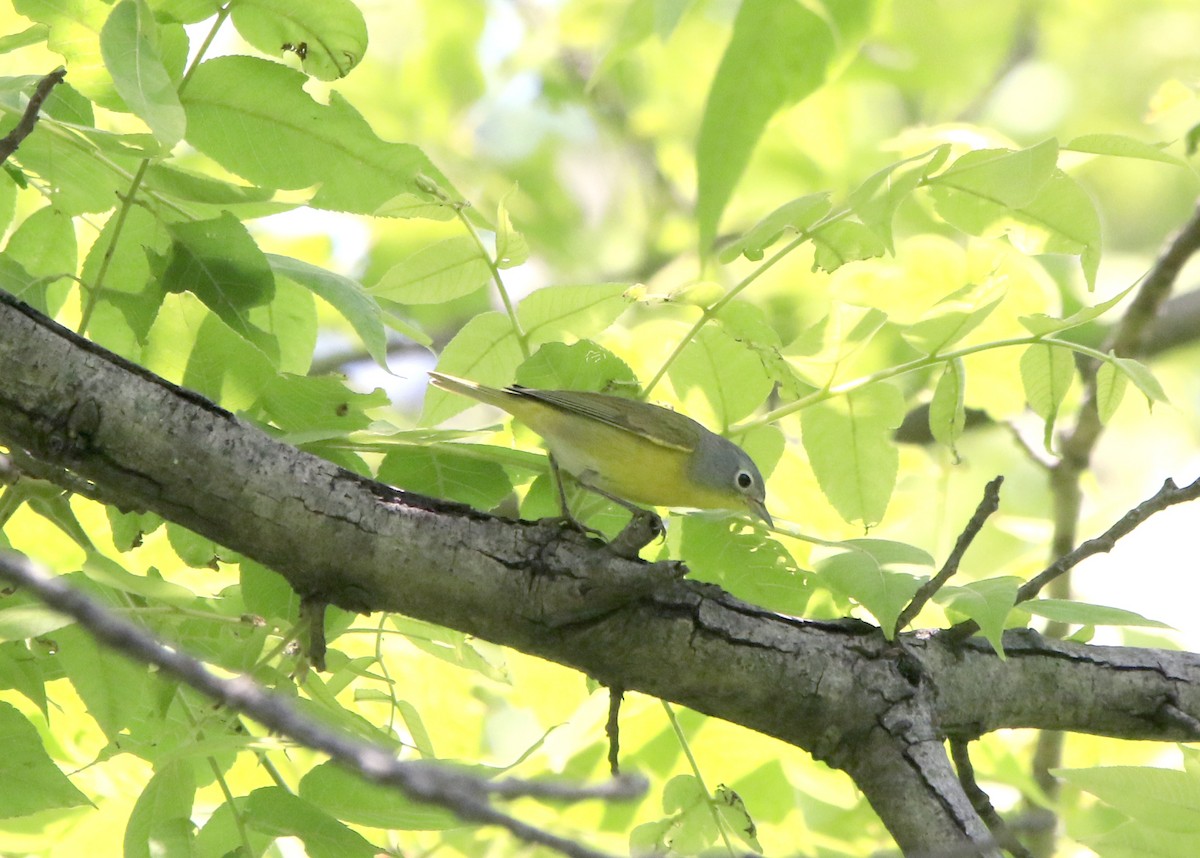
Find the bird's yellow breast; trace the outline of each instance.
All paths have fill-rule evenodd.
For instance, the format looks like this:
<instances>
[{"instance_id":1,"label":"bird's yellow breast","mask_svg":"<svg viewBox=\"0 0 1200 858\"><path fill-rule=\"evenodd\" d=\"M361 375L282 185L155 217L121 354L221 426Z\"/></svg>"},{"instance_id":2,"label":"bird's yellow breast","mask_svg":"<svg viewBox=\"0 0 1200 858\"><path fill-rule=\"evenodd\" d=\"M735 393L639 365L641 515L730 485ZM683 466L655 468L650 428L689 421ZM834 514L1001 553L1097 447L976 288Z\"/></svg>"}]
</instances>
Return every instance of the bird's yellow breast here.
<instances>
[{"instance_id":1,"label":"bird's yellow breast","mask_svg":"<svg viewBox=\"0 0 1200 858\"><path fill-rule=\"evenodd\" d=\"M561 467L585 483L632 502L649 505L707 508L723 508L730 506L730 496L697 483L688 468L695 451L661 444L635 433L531 399L514 400L505 403L508 410L543 438Z\"/></svg>"}]
</instances>

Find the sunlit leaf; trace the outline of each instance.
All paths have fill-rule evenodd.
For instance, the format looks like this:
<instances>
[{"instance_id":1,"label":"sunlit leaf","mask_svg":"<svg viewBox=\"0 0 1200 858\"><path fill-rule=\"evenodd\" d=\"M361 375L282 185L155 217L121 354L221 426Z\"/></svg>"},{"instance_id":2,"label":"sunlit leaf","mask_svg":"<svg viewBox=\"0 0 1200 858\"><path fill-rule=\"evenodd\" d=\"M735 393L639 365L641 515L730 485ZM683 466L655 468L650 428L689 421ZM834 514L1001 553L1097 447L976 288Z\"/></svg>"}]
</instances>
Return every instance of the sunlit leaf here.
<instances>
[{"instance_id":1,"label":"sunlit leaf","mask_svg":"<svg viewBox=\"0 0 1200 858\"><path fill-rule=\"evenodd\" d=\"M756 352L717 326L708 325L688 344L670 368L669 373L672 383L683 397L696 387L703 393L715 412L720 427L727 427L748 415L763 403L774 385Z\"/></svg>"},{"instance_id":2,"label":"sunlit leaf","mask_svg":"<svg viewBox=\"0 0 1200 858\"><path fill-rule=\"evenodd\" d=\"M1129 294L1138 284L1134 283L1111 298L1099 304L1083 308L1063 319L1055 318L1045 314L1033 314L1019 317L1019 321L1028 331L1036 336L1043 336L1076 327L1091 321L1109 310Z\"/></svg>"},{"instance_id":3,"label":"sunlit leaf","mask_svg":"<svg viewBox=\"0 0 1200 858\"><path fill-rule=\"evenodd\" d=\"M952 449L965 428L964 392L965 388L965 367L961 359L956 359L947 362L937 383L930 403L928 419L931 433L935 440Z\"/></svg>"},{"instance_id":4,"label":"sunlit leaf","mask_svg":"<svg viewBox=\"0 0 1200 858\"><path fill-rule=\"evenodd\" d=\"M165 150L169 150L184 137L186 118L173 81L159 54L159 30L152 11L145 0L122 0L112 10L100 34L102 54L115 86L128 108L146 123Z\"/></svg>"},{"instance_id":5,"label":"sunlit leaf","mask_svg":"<svg viewBox=\"0 0 1200 858\"><path fill-rule=\"evenodd\" d=\"M878 523L883 517L895 483L899 461L898 449L891 435L903 420L904 402L898 388L882 382L806 408L800 413L803 445L822 491L841 516L848 522L860 521L869 526Z\"/></svg>"},{"instance_id":6,"label":"sunlit leaf","mask_svg":"<svg viewBox=\"0 0 1200 858\"><path fill-rule=\"evenodd\" d=\"M568 389L632 395L637 392L637 380L631 368L617 356L590 340L581 340L570 345L554 342L548 342L540 346L536 352L517 369L516 382L525 386L544 389Z\"/></svg>"},{"instance_id":7,"label":"sunlit leaf","mask_svg":"<svg viewBox=\"0 0 1200 858\"><path fill-rule=\"evenodd\" d=\"M627 293L629 285L621 283L598 283L600 284L548 286L533 292L519 304L517 312L518 318L531 344L539 344L566 337L583 338L594 336L609 327L626 310L630 303Z\"/></svg>"},{"instance_id":8,"label":"sunlit leaf","mask_svg":"<svg viewBox=\"0 0 1200 858\"><path fill-rule=\"evenodd\" d=\"M207 60L197 68L181 98L188 116L188 141L224 167L263 187L295 189L319 186L311 201L314 207L373 214L380 205L399 194L416 192L418 175L432 176L443 189L452 185L415 145L382 141L350 104L334 91L327 106L316 101L303 90L305 75L280 64L246 56L228 56Z\"/></svg>"},{"instance_id":9,"label":"sunlit leaf","mask_svg":"<svg viewBox=\"0 0 1200 858\"><path fill-rule=\"evenodd\" d=\"M1007 618L1013 606L1021 581L1017 576L1003 576L956 586L945 586L933 597L950 611L978 623L981 632L1001 659L1006 658L1001 642Z\"/></svg>"},{"instance_id":10,"label":"sunlit leaf","mask_svg":"<svg viewBox=\"0 0 1200 858\"><path fill-rule=\"evenodd\" d=\"M719 260L727 264L741 254L752 261L762 259L765 249L777 242L786 233L801 233L830 211L832 205L829 193L816 193L797 198L784 204L763 218L742 236L721 250Z\"/></svg>"},{"instance_id":11,"label":"sunlit leaf","mask_svg":"<svg viewBox=\"0 0 1200 858\"><path fill-rule=\"evenodd\" d=\"M1172 628L1165 623L1145 617L1135 612L1120 608L1092 604L1072 600L1050 599L1037 599L1023 602L1016 606L1018 610L1062 623L1098 626L1122 626Z\"/></svg>"},{"instance_id":12,"label":"sunlit leaf","mask_svg":"<svg viewBox=\"0 0 1200 858\"><path fill-rule=\"evenodd\" d=\"M1028 404L1046 422L1045 445L1049 450L1054 423L1061 405L1075 376L1075 364L1072 352L1064 347L1038 343L1030 346L1022 354L1020 361L1021 378Z\"/></svg>"},{"instance_id":13,"label":"sunlit leaf","mask_svg":"<svg viewBox=\"0 0 1200 858\"><path fill-rule=\"evenodd\" d=\"M1124 395L1129 377L1123 372L1111 361L1102 362L1097 371L1095 382L1095 398L1098 415L1102 423L1107 423L1115 413Z\"/></svg>"},{"instance_id":14,"label":"sunlit leaf","mask_svg":"<svg viewBox=\"0 0 1200 858\"><path fill-rule=\"evenodd\" d=\"M87 797L77 789L47 754L37 730L17 709L7 702L0 702L0 771L0 818L10 819L56 808L76 807L91 804Z\"/></svg>"},{"instance_id":15,"label":"sunlit leaf","mask_svg":"<svg viewBox=\"0 0 1200 858\"><path fill-rule=\"evenodd\" d=\"M193 852L195 828L191 818L197 786L191 765L177 761L158 770L146 785L134 806L125 829L124 854L127 858L153 858L165 854L189 855Z\"/></svg>"},{"instance_id":16,"label":"sunlit leaf","mask_svg":"<svg viewBox=\"0 0 1200 858\"><path fill-rule=\"evenodd\" d=\"M502 386L510 382L523 357L517 336L508 317L498 311L478 315L465 325L443 349L437 367L439 371L486 384ZM430 386L427 390L421 420L424 425L435 425L471 406L474 400Z\"/></svg>"},{"instance_id":17,"label":"sunlit leaf","mask_svg":"<svg viewBox=\"0 0 1200 858\"><path fill-rule=\"evenodd\" d=\"M739 7L732 35L710 88L697 143L698 196L697 211L702 252L710 250L721 216L768 120L780 109L808 96L835 70L839 57L852 54L871 25L876 7L874 0L850 0L817 8L807 4L766 0L746 0Z\"/></svg>"},{"instance_id":18,"label":"sunlit leaf","mask_svg":"<svg viewBox=\"0 0 1200 858\"><path fill-rule=\"evenodd\" d=\"M462 502L482 510L491 510L512 493L512 484L504 470L499 464L457 452L451 445L441 447L401 446L386 454L375 477L382 482L429 496Z\"/></svg>"},{"instance_id":19,"label":"sunlit leaf","mask_svg":"<svg viewBox=\"0 0 1200 858\"><path fill-rule=\"evenodd\" d=\"M1077 136L1062 146L1063 150L1068 150L1100 155L1156 161L1182 167L1187 166L1185 162L1167 152L1160 146L1144 142L1125 135L1110 133L1095 133Z\"/></svg>"},{"instance_id":20,"label":"sunlit leaf","mask_svg":"<svg viewBox=\"0 0 1200 858\"><path fill-rule=\"evenodd\" d=\"M487 261L476 244L470 237L460 236L441 241L420 250L393 266L368 290L371 295L404 304L421 304L442 303L469 294L479 288L491 274Z\"/></svg>"},{"instance_id":21,"label":"sunlit leaf","mask_svg":"<svg viewBox=\"0 0 1200 858\"><path fill-rule=\"evenodd\" d=\"M268 55L279 55L288 51L298 56L305 71L321 80L330 81L346 76L362 59L367 48L368 34L362 13L351 0L322 0L318 3L298 3L293 0L239 0L232 8L232 20L240 35L249 43Z\"/></svg>"}]
</instances>

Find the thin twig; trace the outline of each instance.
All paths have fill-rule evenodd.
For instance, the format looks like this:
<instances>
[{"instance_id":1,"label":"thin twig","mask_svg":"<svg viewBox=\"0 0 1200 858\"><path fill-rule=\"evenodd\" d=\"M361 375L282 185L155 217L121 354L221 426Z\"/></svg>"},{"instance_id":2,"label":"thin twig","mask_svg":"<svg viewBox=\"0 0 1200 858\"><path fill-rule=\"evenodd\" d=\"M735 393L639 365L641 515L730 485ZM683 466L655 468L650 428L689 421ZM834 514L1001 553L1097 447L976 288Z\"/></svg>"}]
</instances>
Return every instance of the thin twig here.
<instances>
[{"instance_id":1,"label":"thin twig","mask_svg":"<svg viewBox=\"0 0 1200 858\"><path fill-rule=\"evenodd\" d=\"M969 741L959 738L952 738L949 743L951 757L957 771L959 781L974 809L987 826L997 844L1016 858L1033 858L1032 854L1013 834L993 806L988 795L978 784L969 755Z\"/></svg>"},{"instance_id":2,"label":"thin twig","mask_svg":"<svg viewBox=\"0 0 1200 858\"><path fill-rule=\"evenodd\" d=\"M609 741L608 758L610 773L614 778L620 776L619 765L619 714L624 692L623 688L619 686L609 686L609 708L605 731Z\"/></svg>"},{"instance_id":3,"label":"thin twig","mask_svg":"<svg viewBox=\"0 0 1200 858\"><path fill-rule=\"evenodd\" d=\"M36 568L29 560L17 555L0 553L0 577L29 589L51 609L70 615L100 641L144 663L151 664L212 699L305 746L324 753L372 782L393 785L413 800L439 805L468 821L502 827L521 840L551 848L572 858L603 858L604 853L530 825L492 807L488 800L492 796L550 795L565 800L610 797L605 787L578 789L564 785L549 785L507 780L497 784L429 762L396 760L391 750L334 731L296 710L289 700L272 693L244 675L225 679L214 674L201 662L160 642L151 634L116 615L68 585ZM613 795L625 796L642 784L626 779L610 787Z\"/></svg>"},{"instance_id":4,"label":"thin twig","mask_svg":"<svg viewBox=\"0 0 1200 858\"><path fill-rule=\"evenodd\" d=\"M1086 541L1048 566L1041 572L1018 589L1015 603L1027 601L1037 596L1044 587L1093 555L1110 551L1120 539L1129 534L1152 515L1169 507L1200 498L1200 477L1181 489L1170 479L1166 480L1158 492L1132 509L1100 535ZM967 620L942 633L958 641L973 634L980 628L974 620Z\"/></svg>"},{"instance_id":5,"label":"thin twig","mask_svg":"<svg viewBox=\"0 0 1200 858\"><path fill-rule=\"evenodd\" d=\"M957 540L943 566L936 575L919 588L908 605L902 610L896 621L893 636L897 635L910 623L929 600L958 570L963 556L990 516L995 513L999 505L999 493L1004 477L998 476L986 485L984 495L971 518Z\"/></svg>"},{"instance_id":6,"label":"thin twig","mask_svg":"<svg viewBox=\"0 0 1200 858\"><path fill-rule=\"evenodd\" d=\"M34 130L42 105L54 87L63 81L67 70L61 66L41 79L34 91L21 118L13 130L0 141L0 163L6 161L17 149L22 142Z\"/></svg>"},{"instance_id":7,"label":"thin twig","mask_svg":"<svg viewBox=\"0 0 1200 858\"><path fill-rule=\"evenodd\" d=\"M1114 547L1117 541L1130 533L1152 515L1173 505L1193 500L1200 497L1200 477L1184 488L1178 488L1171 479L1167 479L1155 495L1134 507L1102 534L1086 541L1054 562L1018 590L1016 602L1021 602L1034 598L1046 585L1087 558L1100 553L1106 553Z\"/></svg>"}]
</instances>

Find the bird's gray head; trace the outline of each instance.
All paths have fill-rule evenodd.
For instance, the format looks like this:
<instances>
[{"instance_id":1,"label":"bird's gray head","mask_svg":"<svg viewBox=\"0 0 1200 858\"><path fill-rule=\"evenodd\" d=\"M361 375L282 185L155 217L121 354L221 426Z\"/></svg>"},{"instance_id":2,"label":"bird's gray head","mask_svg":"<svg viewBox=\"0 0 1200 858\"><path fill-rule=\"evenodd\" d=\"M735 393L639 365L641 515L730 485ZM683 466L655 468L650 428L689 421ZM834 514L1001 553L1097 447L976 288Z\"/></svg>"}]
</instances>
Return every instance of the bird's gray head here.
<instances>
[{"instance_id":1,"label":"bird's gray head","mask_svg":"<svg viewBox=\"0 0 1200 858\"><path fill-rule=\"evenodd\" d=\"M694 479L727 501L723 506L729 509L743 504L754 515L773 527L773 522L765 506L765 484L760 471L744 450L725 438L706 431L702 435L693 458L692 475Z\"/></svg>"}]
</instances>

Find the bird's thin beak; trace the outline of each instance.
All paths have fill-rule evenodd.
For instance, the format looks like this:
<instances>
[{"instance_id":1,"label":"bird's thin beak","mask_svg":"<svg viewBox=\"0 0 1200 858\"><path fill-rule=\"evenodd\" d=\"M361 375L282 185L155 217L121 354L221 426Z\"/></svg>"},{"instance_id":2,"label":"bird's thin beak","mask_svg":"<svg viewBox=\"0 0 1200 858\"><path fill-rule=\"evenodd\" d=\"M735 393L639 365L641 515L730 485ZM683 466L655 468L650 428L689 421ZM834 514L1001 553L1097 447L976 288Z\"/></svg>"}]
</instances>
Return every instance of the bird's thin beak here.
<instances>
[{"instance_id":1,"label":"bird's thin beak","mask_svg":"<svg viewBox=\"0 0 1200 858\"><path fill-rule=\"evenodd\" d=\"M747 504L753 515L762 520L767 524L769 528L774 528L773 521L766 507L764 502L753 498L747 498Z\"/></svg>"}]
</instances>

